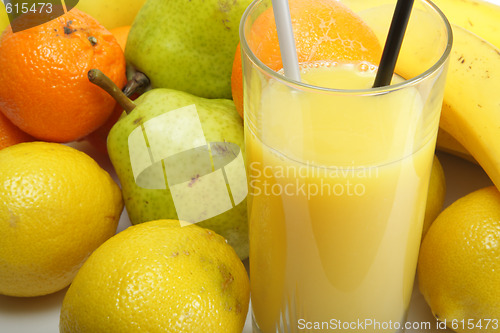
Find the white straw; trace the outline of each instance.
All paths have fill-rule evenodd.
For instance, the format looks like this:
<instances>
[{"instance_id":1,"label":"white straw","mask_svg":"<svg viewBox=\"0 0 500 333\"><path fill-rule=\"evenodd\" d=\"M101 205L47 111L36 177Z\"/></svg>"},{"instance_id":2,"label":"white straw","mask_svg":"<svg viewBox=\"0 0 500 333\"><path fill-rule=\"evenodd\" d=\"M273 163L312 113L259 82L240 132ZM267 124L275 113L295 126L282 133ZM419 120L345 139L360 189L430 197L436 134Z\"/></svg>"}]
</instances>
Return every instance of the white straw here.
<instances>
[{"instance_id":1,"label":"white straw","mask_svg":"<svg viewBox=\"0 0 500 333\"><path fill-rule=\"evenodd\" d=\"M290 12L288 4L288 0L272 0L274 14L278 36L279 43L283 65L284 75L288 78L297 81L301 81L297 54L295 44Z\"/></svg>"}]
</instances>

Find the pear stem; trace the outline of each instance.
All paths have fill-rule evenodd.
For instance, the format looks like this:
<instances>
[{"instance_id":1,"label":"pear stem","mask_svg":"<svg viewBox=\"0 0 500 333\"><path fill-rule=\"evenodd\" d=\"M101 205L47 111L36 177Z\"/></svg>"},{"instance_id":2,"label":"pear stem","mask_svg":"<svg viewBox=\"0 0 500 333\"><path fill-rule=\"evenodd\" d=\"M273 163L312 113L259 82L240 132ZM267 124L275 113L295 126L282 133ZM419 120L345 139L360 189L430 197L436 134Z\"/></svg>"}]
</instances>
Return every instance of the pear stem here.
<instances>
[{"instance_id":1,"label":"pear stem","mask_svg":"<svg viewBox=\"0 0 500 333\"><path fill-rule=\"evenodd\" d=\"M139 71L136 71L133 76L131 80L127 82L126 86L122 90L127 97L131 97L134 93L138 93L140 94L150 85L150 81L148 77L143 73Z\"/></svg>"},{"instance_id":2,"label":"pear stem","mask_svg":"<svg viewBox=\"0 0 500 333\"><path fill-rule=\"evenodd\" d=\"M104 90L116 100L125 111L128 115L136 106L118 87L114 82L101 71L98 69L91 69L88 73L88 78L90 82L98 86Z\"/></svg>"}]
</instances>

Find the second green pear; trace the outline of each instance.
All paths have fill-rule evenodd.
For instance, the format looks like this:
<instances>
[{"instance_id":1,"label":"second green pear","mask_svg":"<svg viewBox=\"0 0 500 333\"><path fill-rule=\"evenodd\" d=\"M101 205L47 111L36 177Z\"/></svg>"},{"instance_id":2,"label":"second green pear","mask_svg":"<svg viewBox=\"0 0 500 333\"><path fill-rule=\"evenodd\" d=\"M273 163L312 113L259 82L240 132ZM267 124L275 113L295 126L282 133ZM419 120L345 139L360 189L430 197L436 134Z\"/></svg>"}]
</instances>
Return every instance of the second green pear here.
<instances>
[{"instance_id":1,"label":"second green pear","mask_svg":"<svg viewBox=\"0 0 500 333\"><path fill-rule=\"evenodd\" d=\"M168 88L184 91L205 98L231 98L231 73L234 56L239 39L238 30L241 16L252 0L147 0L135 19L128 37L125 53L128 62L136 69L149 77L153 88Z\"/></svg>"}]
</instances>

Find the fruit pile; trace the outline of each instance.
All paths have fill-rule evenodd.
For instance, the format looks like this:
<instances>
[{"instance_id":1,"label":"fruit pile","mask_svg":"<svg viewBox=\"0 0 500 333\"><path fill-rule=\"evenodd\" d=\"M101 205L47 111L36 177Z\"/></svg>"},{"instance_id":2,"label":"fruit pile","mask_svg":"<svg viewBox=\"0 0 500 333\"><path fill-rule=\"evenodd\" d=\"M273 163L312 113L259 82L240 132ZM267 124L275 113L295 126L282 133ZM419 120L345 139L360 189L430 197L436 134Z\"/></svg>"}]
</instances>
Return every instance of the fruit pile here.
<instances>
[{"instance_id":1,"label":"fruit pile","mask_svg":"<svg viewBox=\"0 0 500 333\"><path fill-rule=\"evenodd\" d=\"M0 107L0 294L18 297L44 296L68 288L61 308L60 332L155 332L173 329L184 332L214 331L237 332L243 329L249 306L249 278L242 261L248 256L248 230L246 214L246 196L240 189L246 188L242 121L231 100L230 81L232 62L237 43L239 18L250 1L239 1L220 9L213 1L170 1L134 1L127 5L117 1L89 1L81 2L62 16L20 31L13 31L9 24L0 36L1 82ZM151 50L163 34L173 42L172 27L151 21L151 12L162 17L185 11L204 13L197 20L201 26L183 25L222 39L208 48L201 46L193 31L176 31L176 37L193 36L192 45L170 45L168 49L174 59L187 61L159 71L165 59L164 50ZM213 67L212 77L178 76L187 65L201 73L199 65ZM224 181L210 185L211 159L221 180L222 171L231 178L231 199ZM125 231L116 233L124 206L127 210ZM193 191L191 200L179 200L179 194L187 187ZM208 90L206 94L196 89L197 96L182 91L186 87ZM33 24L30 15L16 17L25 25ZM168 180L156 172L164 162ZM220 206L221 199L231 200L232 207ZM146 72L149 77L134 74L134 67ZM207 142L205 151L199 149L199 142ZM87 147L88 154L73 147ZM209 18L217 15L217 25ZM89 73L99 73L92 81ZM201 222L193 225L180 221ZM210 198L203 208L203 198ZM106 166L107 172L95 160ZM113 90L118 103L110 94ZM174 27L180 23L170 20ZM174 160L174 168L167 163ZM171 86L183 82L184 86Z\"/></svg>"},{"instance_id":2,"label":"fruit pile","mask_svg":"<svg viewBox=\"0 0 500 333\"><path fill-rule=\"evenodd\" d=\"M484 169L496 187L487 187L469 194L450 205L433 222L422 242L418 265L418 276L420 289L436 318L447 323L448 328L458 332L497 332L499 327L485 325L490 318L500 318L500 279L498 272L500 265L500 184L500 152L493 143L499 140L498 113L500 109L500 97L497 92L500 82L500 77L497 73L500 63L500 6L478 0L457 1L445 0L435 0L435 4L444 12L452 25L454 37L447 78L438 139L438 149L475 161ZM460 320L469 325L459 325Z\"/></svg>"},{"instance_id":3,"label":"fruit pile","mask_svg":"<svg viewBox=\"0 0 500 333\"><path fill-rule=\"evenodd\" d=\"M243 84L238 29L241 17L251 0L220 1L210 0L148 0L120 2L116 0L84 0L59 18L14 33L2 8L0 13L0 183L0 294L18 297L44 296L68 287L60 314L60 332L242 332L249 305L249 279L242 261L249 256L243 121ZM500 318L500 191L500 153L495 144L500 141L500 98L497 91L500 86L500 7L478 0L435 0L453 25L454 42L449 66L437 148L480 164L495 185L470 194L443 210L446 177L436 156L433 164L418 267L420 289L436 318L448 322ZM265 33L273 27L273 15L265 12L255 32L262 43L277 45L274 35ZM109 157L113 170L109 174L92 157L72 147L86 141L95 148L96 156ZM274 47L259 54L274 71L282 68L278 50ZM311 0L290 0L292 15L308 14L300 6L311 6ZM306 57L307 44L315 34L298 35L299 58ZM121 232L115 233L124 207L132 226ZM314 55L319 60L339 47L327 44ZM456 332L494 332L476 327L466 330L449 325ZM338 23L343 34L356 33L348 23ZM378 44L367 47L379 55ZM375 61L368 52L363 60ZM367 46L373 38L365 35Z\"/></svg>"}]
</instances>

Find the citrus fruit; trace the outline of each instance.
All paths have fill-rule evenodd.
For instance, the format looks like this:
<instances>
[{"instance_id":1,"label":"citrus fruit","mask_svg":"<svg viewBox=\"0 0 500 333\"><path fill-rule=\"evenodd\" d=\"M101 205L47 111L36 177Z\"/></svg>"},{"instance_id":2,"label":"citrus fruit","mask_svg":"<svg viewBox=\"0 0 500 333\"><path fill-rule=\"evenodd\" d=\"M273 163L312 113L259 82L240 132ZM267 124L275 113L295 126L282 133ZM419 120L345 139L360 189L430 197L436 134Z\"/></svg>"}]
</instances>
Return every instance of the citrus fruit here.
<instances>
[{"instance_id":1,"label":"citrus fruit","mask_svg":"<svg viewBox=\"0 0 500 333\"><path fill-rule=\"evenodd\" d=\"M31 141L35 140L31 136L25 133L18 128L0 112L0 150L7 147L18 143Z\"/></svg>"},{"instance_id":2,"label":"citrus fruit","mask_svg":"<svg viewBox=\"0 0 500 333\"><path fill-rule=\"evenodd\" d=\"M234 104L235 102L236 109L239 115L243 118L243 86L243 74L241 56L241 48L239 43L236 50L236 51L232 69L231 78L231 83L232 97Z\"/></svg>"},{"instance_id":3,"label":"citrus fruit","mask_svg":"<svg viewBox=\"0 0 500 333\"><path fill-rule=\"evenodd\" d=\"M178 220L156 220L132 226L108 240L93 253L82 267L65 295L60 315L60 332L82 333L87 332L97 333L158 332L242 332L249 304L249 284L247 272L235 252L222 237L212 231L193 225L181 227Z\"/></svg>"},{"instance_id":4,"label":"citrus fruit","mask_svg":"<svg viewBox=\"0 0 500 333\"><path fill-rule=\"evenodd\" d=\"M76 6L80 10L90 15L99 21L102 25L108 29L112 29L126 25L131 25L135 18L138 12L146 1L146 0L90 0L80 0ZM65 5L68 5L67 1Z\"/></svg>"},{"instance_id":5,"label":"citrus fruit","mask_svg":"<svg viewBox=\"0 0 500 333\"><path fill-rule=\"evenodd\" d=\"M123 108L117 103L111 115L103 125L93 132L88 135L85 139L94 147L100 152L106 155L108 154L107 145L107 137L110 131L113 126L118 120L123 113Z\"/></svg>"},{"instance_id":6,"label":"citrus fruit","mask_svg":"<svg viewBox=\"0 0 500 333\"><path fill-rule=\"evenodd\" d=\"M361 18L339 1L331 0L289 0L289 6L299 63L323 60L328 61L350 62L355 61L366 61L377 65L383 51L375 34ZM272 6L259 16L253 24L247 39L249 47L262 62L273 70L277 71L283 68ZM239 114L243 113L242 93L241 54L238 45L233 64L232 85L232 95Z\"/></svg>"},{"instance_id":7,"label":"citrus fruit","mask_svg":"<svg viewBox=\"0 0 500 333\"><path fill-rule=\"evenodd\" d=\"M433 161L430 178L428 193L426 203L426 207L422 233L422 241L429 228L431 224L436 218L442 210L445 198L446 192L446 185L444 171L440 162L437 156L435 154Z\"/></svg>"},{"instance_id":8,"label":"citrus fruit","mask_svg":"<svg viewBox=\"0 0 500 333\"><path fill-rule=\"evenodd\" d=\"M10 24L7 12L1 4L0 6L0 32L1 32Z\"/></svg>"},{"instance_id":9,"label":"citrus fruit","mask_svg":"<svg viewBox=\"0 0 500 333\"><path fill-rule=\"evenodd\" d=\"M116 39L122 50L124 51L125 49L126 44L129 32L132 26L128 25L127 26L123 26L112 29L110 31Z\"/></svg>"},{"instance_id":10,"label":"citrus fruit","mask_svg":"<svg viewBox=\"0 0 500 333\"><path fill-rule=\"evenodd\" d=\"M498 328L490 323L486 328L487 320L500 319L500 194L495 187L490 186L471 193L457 200L443 211L431 225L422 243L418 263L418 277L420 289L435 317L442 321L446 320L447 326L457 332L498 332Z\"/></svg>"},{"instance_id":11,"label":"citrus fruit","mask_svg":"<svg viewBox=\"0 0 500 333\"><path fill-rule=\"evenodd\" d=\"M48 294L62 289L69 284L84 261L97 247L115 233L123 206L120 189L107 172L103 169L89 156L75 149L58 143L36 142L29 142L10 146L0 151L0 200L0 270L0 294L15 296L36 296Z\"/></svg>"},{"instance_id":12,"label":"citrus fruit","mask_svg":"<svg viewBox=\"0 0 500 333\"><path fill-rule=\"evenodd\" d=\"M103 124L110 115L116 102L105 92L88 81L87 72L93 68L99 68L119 86L124 86L126 82L124 54L114 36L94 19L81 11L74 9L61 16L41 25L14 33L9 26L0 37L0 62L2 66L0 73L0 110L20 129L37 138L45 141L68 142L82 138Z\"/></svg>"}]
</instances>

